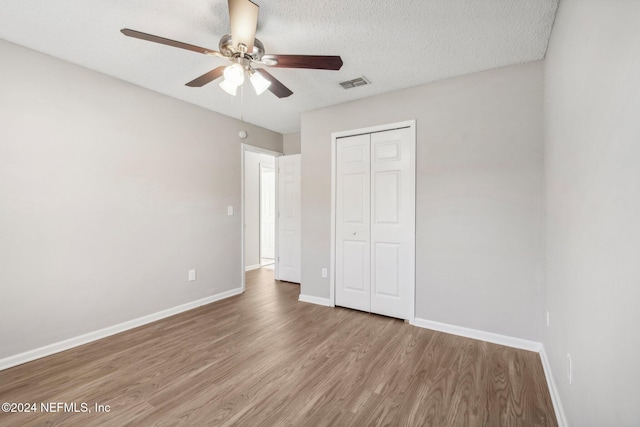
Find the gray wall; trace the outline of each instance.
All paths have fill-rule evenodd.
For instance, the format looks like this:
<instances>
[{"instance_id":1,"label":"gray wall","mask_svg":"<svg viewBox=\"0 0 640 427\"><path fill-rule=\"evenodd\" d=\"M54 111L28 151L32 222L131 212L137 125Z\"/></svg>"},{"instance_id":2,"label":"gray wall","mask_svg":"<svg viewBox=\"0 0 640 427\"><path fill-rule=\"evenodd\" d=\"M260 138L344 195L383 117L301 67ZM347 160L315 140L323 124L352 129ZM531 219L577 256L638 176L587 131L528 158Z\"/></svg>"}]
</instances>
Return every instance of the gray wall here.
<instances>
[{"instance_id":1,"label":"gray wall","mask_svg":"<svg viewBox=\"0 0 640 427\"><path fill-rule=\"evenodd\" d=\"M245 222L244 235L244 246L245 268L258 266L261 262L260 255L260 220L260 164L275 166L275 158L272 156L250 151L245 151L244 156L244 218Z\"/></svg>"},{"instance_id":2,"label":"gray wall","mask_svg":"<svg viewBox=\"0 0 640 427\"><path fill-rule=\"evenodd\" d=\"M250 136L246 142L281 152L282 136L146 90L0 40L0 270L0 359L241 286L240 222L241 170L239 130L246 129ZM187 282L187 271L192 268L199 270L197 282ZM236 216L226 216L226 205L236 206Z\"/></svg>"},{"instance_id":3,"label":"gray wall","mask_svg":"<svg viewBox=\"0 0 640 427\"><path fill-rule=\"evenodd\" d=\"M283 151L284 155L301 154L301 132L293 132L295 133L283 134Z\"/></svg>"},{"instance_id":4,"label":"gray wall","mask_svg":"<svg viewBox=\"0 0 640 427\"><path fill-rule=\"evenodd\" d=\"M546 241L546 285L544 306L550 309L550 327L545 329L544 344L569 423L573 426L640 426L640 370L638 366L640 355L640 147L640 2L624 1L578 1L562 0L560 6L545 63L545 113ZM573 357L573 385L568 385L568 352Z\"/></svg>"},{"instance_id":5,"label":"gray wall","mask_svg":"<svg viewBox=\"0 0 640 427\"><path fill-rule=\"evenodd\" d=\"M417 224L416 317L527 339L541 340L542 268L542 97L543 85L542 62L533 62L443 81L309 112L302 114L302 295L329 298L329 280L320 278L321 268L330 266L330 214L331 132L346 130L412 119L417 119Z\"/></svg>"}]
</instances>

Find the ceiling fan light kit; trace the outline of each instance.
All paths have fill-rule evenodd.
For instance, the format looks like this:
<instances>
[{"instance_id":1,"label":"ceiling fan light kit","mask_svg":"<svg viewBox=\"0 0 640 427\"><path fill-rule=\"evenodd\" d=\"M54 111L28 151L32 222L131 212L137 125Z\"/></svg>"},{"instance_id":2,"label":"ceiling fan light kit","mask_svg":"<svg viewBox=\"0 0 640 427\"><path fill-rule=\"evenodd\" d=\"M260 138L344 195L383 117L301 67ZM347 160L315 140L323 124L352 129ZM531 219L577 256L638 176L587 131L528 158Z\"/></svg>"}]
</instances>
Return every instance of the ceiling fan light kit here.
<instances>
[{"instance_id":1,"label":"ceiling fan light kit","mask_svg":"<svg viewBox=\"0 0 640 427\"><path fill-rule=\"evenodd\" d=\"M180 48L215 57L224 58L232 62L232 65L218 67L210 71L186 84L190 87L201 87L219 78L225 77L219 86L226 92L235 97L238 87L243 85L246 73L258 96L268 89L279 98L289 97L293 92L263 68L254 68L254 64L277 68L289 68L331 70L339 70L343 64L340 56L300 55L277 55L273 54L265 55L264 45L255 36L259 10L259 6L249 0L228 0L231 34L222 36L219 43L220 52L125 28L120 31L125 35L131 37Z\"/></svg>"}]
</instances>

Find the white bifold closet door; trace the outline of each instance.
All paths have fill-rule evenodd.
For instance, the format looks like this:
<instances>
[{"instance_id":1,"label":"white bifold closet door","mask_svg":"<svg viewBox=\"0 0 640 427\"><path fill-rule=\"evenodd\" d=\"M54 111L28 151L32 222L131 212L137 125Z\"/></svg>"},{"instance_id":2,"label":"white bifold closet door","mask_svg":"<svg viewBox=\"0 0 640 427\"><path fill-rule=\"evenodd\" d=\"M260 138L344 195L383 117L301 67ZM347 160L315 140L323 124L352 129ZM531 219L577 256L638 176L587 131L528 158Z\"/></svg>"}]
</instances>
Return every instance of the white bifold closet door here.
<instances>
[{"instance_id":1,"label":"white bifold closet door","mask_svg":"<svg viewBox=\"0 0 640 427\"><path fill-rule=\"evenodd\" d=\"M336 305L404 319L410 319L414 299L415 261L415 145L410 128L392 130L341 138L337 140L336 155Z\"/></svg>"}]
</instances>

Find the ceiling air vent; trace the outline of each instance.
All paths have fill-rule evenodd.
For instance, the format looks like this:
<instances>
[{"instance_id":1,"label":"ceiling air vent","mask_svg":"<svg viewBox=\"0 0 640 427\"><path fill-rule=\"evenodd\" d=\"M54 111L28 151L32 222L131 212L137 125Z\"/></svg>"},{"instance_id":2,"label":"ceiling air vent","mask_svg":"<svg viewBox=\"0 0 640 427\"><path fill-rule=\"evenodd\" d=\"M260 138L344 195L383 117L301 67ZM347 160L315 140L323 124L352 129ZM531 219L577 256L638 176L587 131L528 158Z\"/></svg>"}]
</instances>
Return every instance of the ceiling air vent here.
<instances>
[{"instance_id":1,"label":"ceiling air vent","mask_svg":"<svg viewBox=\"0 0 640 427\"><path fill-rule=\"evenodd\" d=\"M348 89L366 85L370 84L370 81L363 76L354 79L342 82L340 84L344 89Z\"/></svg>"}]
</instances>

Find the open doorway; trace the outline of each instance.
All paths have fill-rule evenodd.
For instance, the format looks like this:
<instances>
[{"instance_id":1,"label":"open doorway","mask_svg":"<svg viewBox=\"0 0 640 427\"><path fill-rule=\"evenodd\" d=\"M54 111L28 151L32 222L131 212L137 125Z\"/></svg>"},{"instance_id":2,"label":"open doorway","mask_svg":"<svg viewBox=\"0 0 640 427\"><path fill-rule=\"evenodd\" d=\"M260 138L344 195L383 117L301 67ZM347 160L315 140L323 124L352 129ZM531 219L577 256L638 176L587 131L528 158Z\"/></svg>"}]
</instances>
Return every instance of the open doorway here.
<instances>
[{"instance_id":1,"label":"open doorway","mask_svg":"<svg viewBox=\"0 0 640 427\"><path fill-rule=\"evenodd\" d=\"M256 270L262 267L273 269L277 252L276 213L277 200L276 189L276 157L281 154L244 144L243 149L243 263L245 272Z\"/></svg>"},{"instance_id":2,"label":"open doorway","mask_svg":"<svg viewBox=\"0 0 640 427\"><path fill-rule=\"evenodd\" d=\"M261 162L260 167L260 261L261 266L273 266L275 262L275 231L276 203L275 190L276 182L275 165L268 162Z\"/></svg>"}]
</instances>

